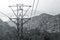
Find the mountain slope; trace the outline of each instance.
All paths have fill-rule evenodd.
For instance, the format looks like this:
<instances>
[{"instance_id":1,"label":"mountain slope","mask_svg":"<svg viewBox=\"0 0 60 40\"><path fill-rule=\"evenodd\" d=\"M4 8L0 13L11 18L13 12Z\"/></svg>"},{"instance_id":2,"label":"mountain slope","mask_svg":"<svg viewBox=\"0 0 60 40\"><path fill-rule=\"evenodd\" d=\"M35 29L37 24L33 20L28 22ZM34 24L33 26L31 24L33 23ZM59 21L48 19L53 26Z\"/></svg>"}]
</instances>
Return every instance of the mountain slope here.
<instances>
[{"instance_id":1,"label":"mountain slope","mask_svg":"<svg viewBox=\"0 0 60 40\"><path fill-rule=\"evenodd\" d=\"M0 37L4 37L5 36L6 38L7 33L12 34L15 30L16 32L16 29L12 27L9 26L8 23L4 22L0 19Z\"/></svg>"},{"instance_id":2,"label":"mountain slope","mask_svg":"<svg viewBox=\"0 0 60 40\"><path fill-rule=\"evenodd\" d=\"M60 18L60 15L59 14L54 16L52 15L47 14L43 13L38 16L32 17L30 21L29 19L29 22L25 23L24 26L25 27L28 29L32 29L39 28L41 30L46 30L50 32L58 32L59 30L60 24L60 20L59 22ZM17 27L14 25L13 25L13 26ZM13 23L9 22L12 23L10 25Z\"/></svg>"}]
</instances>

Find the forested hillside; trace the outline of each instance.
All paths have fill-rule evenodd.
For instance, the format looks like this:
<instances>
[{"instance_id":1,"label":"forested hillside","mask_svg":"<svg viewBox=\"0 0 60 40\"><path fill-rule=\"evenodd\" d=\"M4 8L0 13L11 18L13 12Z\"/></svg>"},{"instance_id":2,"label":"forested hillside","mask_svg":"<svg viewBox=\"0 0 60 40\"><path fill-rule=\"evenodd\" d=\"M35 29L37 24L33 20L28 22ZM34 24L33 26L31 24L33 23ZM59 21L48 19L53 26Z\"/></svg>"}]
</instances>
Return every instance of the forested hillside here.
<instances>
[{"instance_id":1,"label":"forested hillside","mask_svg":"<svg viewBox=\"0 0 60 40\"><path fill-rule=\"evenodd\" d=\"M28 39L33 40L44 40L45 37L47 37L51 40L60 40L60 14L56 15L55 16L43 13L44 14L42 14L38 16L32 17L31 20L24 25L23 34L24 40L30 40ZM0 18L0 40L17 40L17 30L15 25L14 24L15 27L10 26L8 23L9 22L3 22Z\"/></svg>"}]
</instances>

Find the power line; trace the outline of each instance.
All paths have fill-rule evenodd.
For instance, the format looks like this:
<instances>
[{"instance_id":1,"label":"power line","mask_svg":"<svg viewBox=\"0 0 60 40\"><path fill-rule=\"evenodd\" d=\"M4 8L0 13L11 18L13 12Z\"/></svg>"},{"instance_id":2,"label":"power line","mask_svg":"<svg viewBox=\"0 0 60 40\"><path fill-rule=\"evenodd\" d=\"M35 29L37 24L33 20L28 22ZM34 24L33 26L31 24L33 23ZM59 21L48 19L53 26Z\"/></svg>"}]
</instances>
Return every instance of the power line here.
<instances>
[{"instance_id":1,"label":"power line","mask_svg":"<svg viewBox=\"0 0 60 40\"><path fill-rule=\"evenodd\" d=\"M9 18L12 22L16 24L11 18L2 12L0 10L0 13Z\"/></svg>"},{"instance_id":2,"label":"power line","mask_svg":"<svg viewBox=\"0 0 60 40\"><path fill-rule=\"evenodd\" d=\"M31 11L31 15L32 15L35 3L35 0L33 2L32 10Z\"/></svg>"},{"instance_id":3,"label":"power line","mask_svg":"<svg viewBox=\"0 0 60 40\"><path fill-rule=\"evenodd\" d=\"M24 14L24 17L29 10L30 8L30 6Z\"/></svg>"},{"instance_id":4,"label":"power line","mask_svg":"<svg viewBox=\"0 0 60 40\"><path fill-rule=\"evenodd\" d=\"M16 17L17 17L17 16L12 8L9 6L13 12Z\"/></svg>"},{"instance_id":5,"label":"power line","mask_svg":"<svg viewBox=\"0 0 60 40\"><path fill-rule=\"evenodd\" d=\"M39 0L38 0L36 6L34 13L35 14L36 13L39 2Z\"/></svg>"},{"instance_id":6,"label":"power line","mask_svg":"<svg viewBox=\"0 0 60 40\"><path fill-rule=\"evenodd\" d=\"M4 13L0 11L0 13L9 18L11 18L5 14Z\"/></svg>"}]
</instances>

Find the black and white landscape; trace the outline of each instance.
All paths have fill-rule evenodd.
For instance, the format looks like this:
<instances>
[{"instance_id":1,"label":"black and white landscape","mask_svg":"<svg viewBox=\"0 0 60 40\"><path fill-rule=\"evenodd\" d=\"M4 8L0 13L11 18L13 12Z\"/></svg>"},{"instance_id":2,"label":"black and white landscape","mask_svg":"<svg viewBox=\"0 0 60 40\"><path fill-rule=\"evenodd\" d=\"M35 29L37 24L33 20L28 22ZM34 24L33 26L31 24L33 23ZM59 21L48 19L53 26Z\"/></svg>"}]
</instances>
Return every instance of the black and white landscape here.
<instances>
[{"instance_id":1,"label":"black and white landscape","mask_svg":"<svg viewBox=\"0 0 60 40\"><path fill-rule=\"evenodd\" d=\"M60 40L60 0L0 0L0 40Z\"/></svg>"},{"instance_id":2,"label":"black and white landscape","mask_svg":"<svg viewBox=\"0 0 60 40\"><path fill-rule=\"evenodd\" d=\"M39 16L32 17L31 20L24 25L24 36L27 39L28 36L28 39L31 38L31 40L43 40L44 36L47 33L49 35L50 40L59 40L60 39L60 14L54 16L53 15L49 15L50 14L42 13L42 14L40 14ZM17 31L16 30L17 30L15 24L13 24L12 22L9 23L8 21L7 22L4 22L0 19L0 38L1 40L16 40ZM13 25L12 27L11 25ZM44 33L46 33L44 34ZM28 34L27 34L28 33ZM36 37L36 38L35 38Z\"/></svg>"}]
</instances>

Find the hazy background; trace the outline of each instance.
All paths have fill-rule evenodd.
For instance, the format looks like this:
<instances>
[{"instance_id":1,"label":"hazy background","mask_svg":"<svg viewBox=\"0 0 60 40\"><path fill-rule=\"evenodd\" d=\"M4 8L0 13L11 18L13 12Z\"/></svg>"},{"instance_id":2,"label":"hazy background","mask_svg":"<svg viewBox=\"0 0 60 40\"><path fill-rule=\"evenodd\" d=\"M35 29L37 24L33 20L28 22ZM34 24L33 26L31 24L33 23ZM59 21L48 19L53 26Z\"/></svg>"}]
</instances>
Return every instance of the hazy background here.
<instances>
[{"instance_id":1,"label":"hazy background","mask_svg":"<svg viewBox=\"0 0 60 40\"><path fill-rule=\"evenodd\" d=\"M37 9L37 13L32 15L38 15L45 12L46 13L54 15L56 15L60 13L60 0L39 0L39 4ZM11 10L8 6L11 5L15 5L21 3L21 4L32 5L34 0L0 0L0 11L1 11L7 15L11 16L12 15L13 17L13 12ZM7 19L9 18L5 18L5 16L4 16L1 14L0 13L0 18L5 21L9 20ZM35 2L36 5L37 0ZM35 8L35 7L34 6L34 8Z\"/></svg>"}]
</instances>

